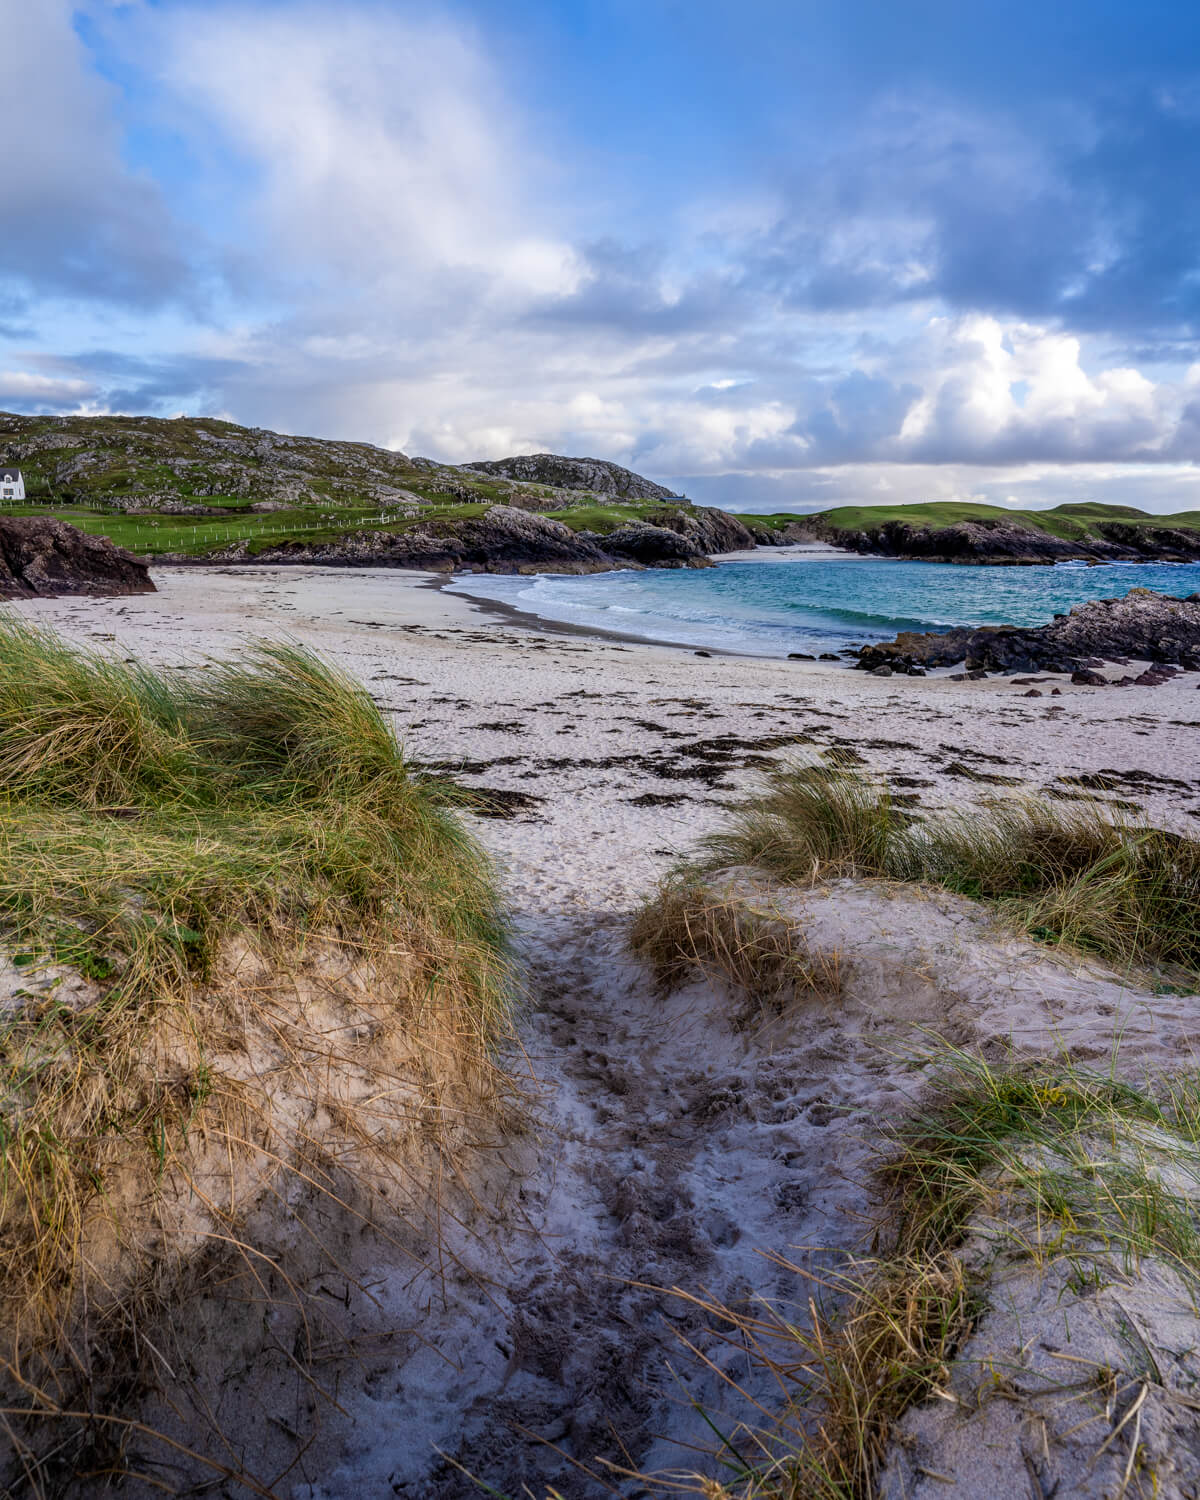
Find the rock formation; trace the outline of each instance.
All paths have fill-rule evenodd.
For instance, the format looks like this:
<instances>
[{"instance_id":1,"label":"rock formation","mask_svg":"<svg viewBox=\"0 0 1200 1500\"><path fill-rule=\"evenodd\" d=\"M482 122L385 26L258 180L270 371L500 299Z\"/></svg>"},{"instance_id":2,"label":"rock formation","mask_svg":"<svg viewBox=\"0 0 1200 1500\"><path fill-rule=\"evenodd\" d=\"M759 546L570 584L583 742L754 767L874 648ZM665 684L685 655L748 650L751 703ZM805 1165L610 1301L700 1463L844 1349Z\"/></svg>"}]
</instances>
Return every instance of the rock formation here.
<instances>
[{"instance_id":1,"label":"rock formation","mask_svg":"<svg viewBox=\"0 0 1200 1500\"><path fill-rule=\"evenodd\" d=\"M398 567L448 572L464 569L500 573L532 573L541 571L581 574L633 567L705 567L709 551L732 550L754 542L741 523L721 512L698 510L664 516L660 525L634 521L606 535L572 529L560 521L523 508L495 505L478 517L439 518L433 509L411 528L402 532L365 530L323 541L286 541L253 550L243 541L201 557L171 556L158 561L181 564L240 561L358 567Z\"/></svg>"},{"instance_id":2,"label":"rock formation","mask_svg":"<svg viewBox=\"0 0 1200 1500\"><path fill-rule=\"evenodd\" d=\"M106 538L91 536L65 523L49 517L0 517L0 599L73 595L126 595L156 591L149 577L147 562L114 545Z\"/></svg>"},{"instance_id":3,"label":"rock formation","mask_svg":"<svg viewBox=\"0 0 1200 1500\"><path fill-rule=\"evenodd\" d=\"M622 500L673 500L679 498L672 491L612 462L590 458L574 458L546 453L475 462L461 466L464 470L569 490L584 490Z\"/></svg>"},{"instance_id":4,"label":"rock formation","mask_svg":"<svg viewBox=\"0 0 1200 1500\"><path fill-rule=\"evenodd\" d=\"M891 519L856 531L828 525L817 515L809 524L819 539L853 551L896 558L951 563L1006 565L1050 564L1070 560L1098 562L1131 561L1160 561L1183 562L1200 560L1200 530L1096 521L1092 523L1093 536L1068 539L1005 518L958 521L943 527Z\"/></svg>"},{"instance_id":5,"label":"rock formation","mask_svg":"<svg viewBox=\"0 0 1200 1500\"><path fill-rule=\"evenodd\" d=\"M942 633L903 632L893 641L861 648L856 666L870 672L885 666L898 672L963 663L968 672L1054 671L1075 673L1107 661L1145 660L1163 664L1200 665L1200 595L1194 594L1182 599L1136 587L1122 598L1088 601L1041 627L1021 628L1011 626L964 628Z\"/></svg>"}]
</instances>

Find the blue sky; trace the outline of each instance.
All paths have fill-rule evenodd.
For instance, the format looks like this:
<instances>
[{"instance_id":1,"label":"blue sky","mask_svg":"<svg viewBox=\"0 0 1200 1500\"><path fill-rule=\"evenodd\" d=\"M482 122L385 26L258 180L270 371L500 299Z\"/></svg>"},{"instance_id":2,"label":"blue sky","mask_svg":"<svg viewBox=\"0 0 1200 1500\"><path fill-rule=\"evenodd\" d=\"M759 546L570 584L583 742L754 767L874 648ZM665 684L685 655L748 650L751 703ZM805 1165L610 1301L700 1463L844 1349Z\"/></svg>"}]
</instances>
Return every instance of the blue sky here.
<instances>
[{"instance_id":1,"label":"blue sky","mask_svg":"<svg viewBox=\"0 0 1200 1500\"><path fill-rule=\"evenodd\" d=\"M1200 507L1200 10L1184 3L806 0L427 0L422 5L371 0L1 0L7 146L0 163L0 407L22 411L202 412L278 429L364 439L451 461L545 449L614 458L711 502L758 509L972 497L1016 506L1098 498L1163 511Z\"/></svg>"}]
</instances>

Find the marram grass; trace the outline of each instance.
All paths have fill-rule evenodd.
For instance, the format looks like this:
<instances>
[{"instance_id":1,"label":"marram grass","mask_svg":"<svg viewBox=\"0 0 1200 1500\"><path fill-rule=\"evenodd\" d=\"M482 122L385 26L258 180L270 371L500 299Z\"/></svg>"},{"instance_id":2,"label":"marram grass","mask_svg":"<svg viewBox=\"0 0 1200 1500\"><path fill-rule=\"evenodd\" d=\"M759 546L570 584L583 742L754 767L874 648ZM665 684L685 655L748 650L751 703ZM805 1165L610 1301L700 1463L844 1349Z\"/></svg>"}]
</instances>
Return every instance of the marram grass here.
<instances>
[{"instance_id":1,"label":"marram grass","mask_svg":"<svg viewBox=\"0 0 1200 1500\"><path fill-rule=\"evenodd\" d=\"M495 1087L495 1048L508 1029L509 979L504 918L489 861L431 785L410 771L391 729L361 686L298 645L261 644L241 661L180 673L101 658L11 618L0 618L0 942L16 969L0 1018L0 1331L10 1372L36 1347L42 1382L86 1304L93 1330L127 1285L146 1282L146 1258L165 1264L203 1240L206 1226L236 1240L246 1189L235 1160L254 1157L258 1182L275 1162L341 1202L346 1175L368 1177L390 1156L408 1202L420 1198L411 1169L452 1120ZM217 1186L213 1159L228 1163L228 1183Z\"/></svg>"},{"instance_id":2,"label":"marram grass","mask_svg":"<svg viewBox=\"0 0 1200 1500\"><path fill-rule=\"evenodd\" d=\"M804 884L843 875L932 882L964 895L1000 905L1042 941L1066 943L1096 953L1119 965L1169 965L1200 972L1200 841L1146 825L1111 821L1102 808L1066 808L1037 799L1015 799L962 813L934 815L919 823L892 802L885 788L857 771L835 767L784 765L770 773L765 791L735 810L727 826L702 843L699 863L708 870L751 864L786 882Z\"/></svg>"}]
</instances>

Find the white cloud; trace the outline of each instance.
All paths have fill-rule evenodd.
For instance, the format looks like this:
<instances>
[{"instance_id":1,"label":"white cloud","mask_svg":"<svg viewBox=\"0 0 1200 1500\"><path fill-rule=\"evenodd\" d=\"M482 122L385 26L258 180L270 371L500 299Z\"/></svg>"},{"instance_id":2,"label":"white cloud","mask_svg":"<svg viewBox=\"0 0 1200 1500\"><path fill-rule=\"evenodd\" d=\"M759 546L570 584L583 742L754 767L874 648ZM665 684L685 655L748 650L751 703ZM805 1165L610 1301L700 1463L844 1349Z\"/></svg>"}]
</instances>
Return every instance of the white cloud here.
<instances>
[{"instance_id":1,"label":"white cloud","mask_svg":"<svg viewBox=\"0 0 1200 1500\"><path fill-rule=\"evenodd\" d=\"M536 226L546 207L530 192L530 181L553 171L525 132L479 39L463 27L383 11L310 4L279 10L254 5L202 5L169 11L151 27L166 84L194 113L193 128L217 131L256 176L256 227L283 274L328 279L351 301L355 292L386 295L393 305L407 305L428 292L429 279L452 285L455 298L562 295L574 289L580 274L577 256L566 239Z\"/></svg>"}]
</instances>

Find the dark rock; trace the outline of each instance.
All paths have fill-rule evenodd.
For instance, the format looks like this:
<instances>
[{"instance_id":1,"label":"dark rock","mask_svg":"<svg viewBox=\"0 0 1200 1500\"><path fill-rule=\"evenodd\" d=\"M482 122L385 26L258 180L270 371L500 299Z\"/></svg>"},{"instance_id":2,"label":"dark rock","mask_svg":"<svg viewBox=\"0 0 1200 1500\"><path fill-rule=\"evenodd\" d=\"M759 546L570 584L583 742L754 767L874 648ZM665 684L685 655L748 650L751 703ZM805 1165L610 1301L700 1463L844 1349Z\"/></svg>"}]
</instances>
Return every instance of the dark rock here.
<instances>
[{"instance_id":1,"label":"dark rock","mask_svg":"<svg viewBox=\"0 0 1200 1500\"><path fill-rule=\"evenodd\" d=\"M1086 602L1045 626L1032 628L1001 626L932 634L900 633L893 642L865 647L859 656L858 667L868 671L883 663L918 663L929 667L964 660L968 671L1072 672L1092 669L1087 663L1133 658L1165 663L1200 654L1200 602L1135 588L1122 598Z\"/></svg>"},{"instance_id":2,"label":"dark rock","mask_svg":"<svg viewBox=\"0 0 1200 1500\"><path fill-rule=\"evenodd\" d=\"M1107 686L1107 679L1097 672L1084 668L1072 672L1071 681L1075 685Z\"/></svg>"},{"instance_id":3,"label":"dark rock","mask_svg":"<svg viewBox=\"0 0 1200 1500\"><path fill-rule=\"evenodd\" d=\"M1030 688L1024 692L1023 696L1027 698L1039 698L1043 696L1043 694L1038 688Z\"/></svg>"},{"instance_id":4,"label":"dark rock","mask_svg":"<svg viewBox=\"0 0 1200 1500\"><path fill-rule=\"evenodd\" d=\"M787 659L794 660L798 660L813 661L817 659L816 655L800 652L790 652Z\"/></svg>"},{"instance_id":5,"label":"dark rock","mask_svg":"<svg viewBox=\"0 0 1200 1500\"><path fill-rule=\"evenodd\" d=\"M101 537L93 537L68 524L49 517L0 517L0 598L47 597L65 595L122 596L156 591L148 573L148 563Z\"/></svg>"},{"instance_id":6,"label":"dark rock","mask_svg":"<svg viewBox=\"0 0 1200 1500\"><path fill-rule=\"evenodd\" d=\"M674 531L694 544L699 551L709 555L755 548L756 536L736 517L716 508L666 506L662 511L654 513L654 525Z\"/></svg>"},{"instance_id":7,"label":"dark rock","mask_svg":"<svg viewBox=\"0 0 1200 1500\"><path fill-rule=\"evenodd\" d=\"M666 527L639 521L630 523L603 537L596 537L596 545L612 556L618 558L629 558L648 567L711 566L706 550L693 539Z\"/></svg>"},{"instance_id":8,"label":"dark rock","mask_svg":"<svg viewBox=\"0 0 1200 1500\"><path fill-rule=\"evenodd\" d=\"M920 666L912 665L907 668L907 675L915 677L923 677L927 675L926 669Z\"/></svg>"},{"instance_id":9,"label":"dark rock","mask_svg":"<svg viewBox=\"0 0 1200 1500\"><path fill-rule=\"evenodd\" d=\"M839 661L839 657L836 653L824 652L819 655L819 660L826 661Z\"/></svg>"},{"instance_id":10,"label":"dark rock","mask_svg":"<svg viewBox=\"0 0 1200 1500\"><path fill-rule=\"evenodd\" d=\"M893 675L893 670L890 666L882 665L872 669L871 675L879 677L889 677Z\"/></svg>"}]
</instances>

